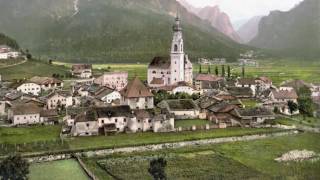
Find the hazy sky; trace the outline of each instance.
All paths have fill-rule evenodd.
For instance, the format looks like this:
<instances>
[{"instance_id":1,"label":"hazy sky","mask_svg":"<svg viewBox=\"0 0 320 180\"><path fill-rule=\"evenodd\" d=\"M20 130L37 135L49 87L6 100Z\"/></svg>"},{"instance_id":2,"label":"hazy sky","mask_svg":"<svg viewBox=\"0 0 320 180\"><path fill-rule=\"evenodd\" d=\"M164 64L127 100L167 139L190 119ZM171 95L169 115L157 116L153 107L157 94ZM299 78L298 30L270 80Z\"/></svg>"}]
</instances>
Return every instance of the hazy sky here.
<instances>
[{"instance_id":1,"label":"hazy sky","mask_svg":"<svg viewBox=\"0 0 320 180\"><path fill-rule=\"evenodd\" d=\"M193 5L197 7L202 7L210 5L210 6L219 5L220 9L228 14L233 22L238 20L251 18L251 17L259 15L266 15L272 10L279 10L286 11L290 9L303 0L185 0L188 2Z\"/></svg>"}]
</instances>

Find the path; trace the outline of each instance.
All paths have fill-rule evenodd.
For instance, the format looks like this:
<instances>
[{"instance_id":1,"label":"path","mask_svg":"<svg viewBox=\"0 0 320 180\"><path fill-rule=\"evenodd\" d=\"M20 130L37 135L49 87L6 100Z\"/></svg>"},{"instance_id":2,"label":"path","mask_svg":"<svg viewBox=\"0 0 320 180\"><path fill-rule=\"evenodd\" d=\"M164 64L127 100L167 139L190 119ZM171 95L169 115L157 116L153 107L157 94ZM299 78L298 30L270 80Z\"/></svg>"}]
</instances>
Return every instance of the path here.
<instances>
[{"instance_id":1,"label":"path","mask_svg":"<svg viewBox=\"0 0 320 180\"><path fill-rule=\"evenodd\" d=\"M24 60L18 63L13 64L1 67L0 68L1 69L7 68L10 67L19 65L23 64L27 62L27 60Z\"/></svg>"}]
</instances>

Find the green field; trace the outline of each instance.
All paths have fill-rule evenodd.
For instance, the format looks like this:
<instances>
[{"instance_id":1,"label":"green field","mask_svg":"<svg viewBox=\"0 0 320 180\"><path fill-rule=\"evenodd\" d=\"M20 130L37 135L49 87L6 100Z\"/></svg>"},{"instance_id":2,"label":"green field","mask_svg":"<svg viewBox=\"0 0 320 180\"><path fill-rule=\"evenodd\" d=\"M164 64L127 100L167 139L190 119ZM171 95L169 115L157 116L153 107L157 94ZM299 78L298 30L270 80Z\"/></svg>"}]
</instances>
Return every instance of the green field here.
<instances>
[{"instance_id":1,"label":"green field","mask_svg":"<svg viewBox=\"0 0 320 180\"><path fill-rule=\"evenodd\" d=\"M279 131L279 129L268 129L260 128L262 129L238 128L229 128L227 129L218 129L207 131L184 132L170 133L154 133L150 132L131 134L119 134L115 136L111 136L107 137L103 136L93 137L76 137L68 139L67 142L71 149L77 149L100 148L107 148L122 147L152 144L167 143L172 142L187 141L205 139L234 136L250 135L252 134L265 133Z\"/></svg>"},{"instance_id":2,"label":"green field","mask_svg":"<svg viewBox=\"0 0 320 180\"><path fill-rule=\"evenodd\" d=\"M259 102L257 100L251 99L242 99L241 101L245 107L246 108L253 108L258 106Z\"/></svg>"},{"instance_id":3,"label":"green field","mask_svg":"<svg viewBox=\"0 0 320 180\"><path fill-rule=\"evenodd\" d=\"M29 179L32 180L67 180L65 179L72 180L87 180L88 178L84 171L82 170L80 166L76 160L63 160L61 161L56 161L43 163L33 164L31 165L30 170Z\"/></svg>"},{"instance_id":4,"label":"green field","mask_svg":"<svg viewBox=\"0 0 320 180\"><path fill-rule=\"evenodd\" d=\"M35 127L17 128L6 128L0 127L0 144L6 143L7 144L15 144L30 143L40 141L53 141L59 139L60 129L61 131L61 126L33 126Z\"/></svg>"},{"instance_id":5,"label":"green field","mask_svg":"<svg viewBox=\"0 0 320 180\"><path fill-rule=\"evenodd\" d=\"M305 117L304 119L302 115L296 115L298 116L294 116L286 118L285 117L277 119L277 121L279 124L288 125L295 125L299 126L300 125L312 127L320 127L320 120L319 118L309 117ZM292 118L294 119L289 119Z\"/></svg>"},{"instance_id":6,"label":"green field","mask_svg":"<svg viewBox=\"0 0 320 180\"><path fill-rule=\"evenodd\" d=\"M193 126L204 126L208 124L211 124L211 122L207 120L195 119L191 119L193 120L175 120L175 127L189 128Z\"/></svg>"},{"instance_id":7,"label":"green field","mask_svg":"<svg viewBox=\"0 0 320 180\"><path fill-rule=\"evenodd\" d=\"M30 60L25 63L19 65L6 68L0 68L0 75L1 73L3 79L5 80L22 79L26 79L30 78L34 76L47 76L51 77L53 73L54 74L59 74L65 76L65 74L69 72L69 69L65 68L64 66L50 65L41 61L34 60Z\"/></svg>"},{"instance_id":8,"label":"green field","mask_svg":"<svg viewBox=\"0 0 320 180\"><path fill-rule=\"evenodd\" d=\"M319 134L303 133L296 135L286 136L246 142L225 143L221 144L191 147L173 150L164 150L156 152L149 152L125 154L116 154L108 156L104 158L92 158L85 161L90 169L101 179L110 179L109 175L105 170L121 179L152 179L147 170L151 159L158 157L163 157L167 160L168 164L166 171L169 179L320 179L320 161L289 162L285 163L276 162L274 159L291 150L310 150L320 154L320 149Z\"/></svg>"},{"instance_id":9,"label":"green field","mask_svg":"<svg viewBox=\"0 0 320 180\"><path fill-rule=\"evenodd\" d=\"M0 59L0 70L1 72L1 68L6 68L4 67L9 66L19 63L21 63L25 60L21 59L12 59L6 60Z\"/></svg>"}]
</instances>

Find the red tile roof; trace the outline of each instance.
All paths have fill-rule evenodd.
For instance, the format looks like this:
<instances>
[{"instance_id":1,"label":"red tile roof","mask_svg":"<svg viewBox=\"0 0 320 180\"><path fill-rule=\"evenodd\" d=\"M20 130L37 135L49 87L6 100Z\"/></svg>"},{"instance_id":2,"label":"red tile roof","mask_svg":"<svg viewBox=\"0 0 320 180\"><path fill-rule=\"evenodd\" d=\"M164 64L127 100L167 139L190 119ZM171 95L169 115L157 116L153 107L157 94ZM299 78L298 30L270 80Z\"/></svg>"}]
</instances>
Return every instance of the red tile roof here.
<instances>
[{"instance_id":1,"label":"red tile roof","mask_svg":"<svg viewBox=\"0 0 320 180\"><path fill-rule=\"evenodd\" d=\"M147 97L153 97L153 95L150 91L141 81L138 77L135 77L132 81L128 83L128 84L121 92L122 96L129 98Z\"/></svg>"},{"instance_id":2,"label":"red tile roof","mask_svg":"<svg viewBox=\"0 0 320 180\"><path fill-rule=\"evenodd\" d=\"M222 79L224 78L220 77L210 74L198 74L195 79L197 81L209 81L214 82L212 81L217 81L224 80Z\"/></svg>"}]
</instances>

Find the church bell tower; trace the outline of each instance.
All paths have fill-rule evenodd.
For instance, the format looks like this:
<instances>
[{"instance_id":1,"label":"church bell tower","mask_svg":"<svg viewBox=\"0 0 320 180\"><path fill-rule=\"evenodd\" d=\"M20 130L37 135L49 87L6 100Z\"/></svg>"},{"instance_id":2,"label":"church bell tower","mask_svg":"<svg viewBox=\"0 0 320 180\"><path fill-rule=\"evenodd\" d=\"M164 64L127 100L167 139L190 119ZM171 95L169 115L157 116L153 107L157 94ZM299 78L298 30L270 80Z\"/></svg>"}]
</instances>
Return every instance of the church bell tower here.
<instances>
[{"instance_id":1,"label":"church bell tower","mask_svg":"<svg viewBox=\"0 0 320 180\"><path fill-rule=\"evenodd\" d=\"M170 58L171 60L171 78L170 84L174 84L178 82L185 81L185 76L184 57L185 55L184 50L184 46L182 34L182 29L180 23L180 19L178 15L177 15L175 19L175 23L173 27L173 38L171 48Z\"/></svg>"}]
</instances>

